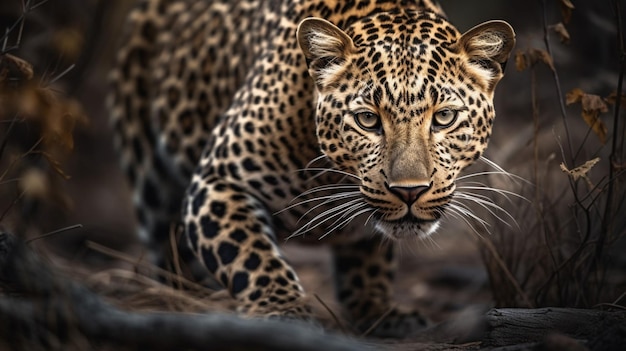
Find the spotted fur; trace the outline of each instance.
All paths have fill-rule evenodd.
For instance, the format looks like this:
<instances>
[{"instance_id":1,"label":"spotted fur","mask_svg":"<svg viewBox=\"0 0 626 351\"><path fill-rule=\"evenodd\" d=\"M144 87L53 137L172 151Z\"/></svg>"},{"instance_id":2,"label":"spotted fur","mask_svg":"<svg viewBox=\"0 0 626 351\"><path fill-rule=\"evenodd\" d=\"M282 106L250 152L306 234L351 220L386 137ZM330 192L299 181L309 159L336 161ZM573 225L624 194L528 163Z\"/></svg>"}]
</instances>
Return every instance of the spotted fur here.
<instances>
[{"instance_id":1,"label":"spotted fur","mask_svg":"<svg viewBox=\"0 0 626 351\"><path fill-rule=\"evenodd\" d=\"M338 297L350 319L364 330L392 305L393 246L403 241L382 240L424 237L434 232L454 193L457 174L482 155L489 139L494 118L493 94L515 40L511 27L501 20L484 23L462 35L447 20L441 8L431 0L312 1L225 1L143 0L131 14L128 33L118 55L113 77L112 115L123 166L135 190L135 200L143 237L157 259L161 256L172 223L182 222L192 256L237 299L242 313L306 318L310 313L303 288L277 244L289 237L301 242L325 242L333 247ZM377 330L378 335L403 335L425 324L417 313L393 311Z\"/></svg>"}]
</instances>

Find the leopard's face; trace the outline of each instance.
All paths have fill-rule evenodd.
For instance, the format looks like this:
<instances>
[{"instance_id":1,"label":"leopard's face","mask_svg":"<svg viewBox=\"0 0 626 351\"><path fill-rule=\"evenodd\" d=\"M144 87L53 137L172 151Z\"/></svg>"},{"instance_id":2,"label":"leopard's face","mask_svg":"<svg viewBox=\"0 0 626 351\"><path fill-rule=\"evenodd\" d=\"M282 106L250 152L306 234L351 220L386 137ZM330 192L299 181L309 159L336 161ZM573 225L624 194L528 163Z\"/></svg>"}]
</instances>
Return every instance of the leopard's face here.
<instances>
[{"instance_id":1,"label":"leopard's face","mask_svg":"<svg viewBox=\"0 0 626 351\"><path fill-rule=\"evenodd\" d=\"M307 19L299 27L298 38L309 65L309 71L316 83L318 94L316 118L318 139L322 150L337 168L355 174L360 179L360 191L364 200L373 210L377 228L390 238L424 237L434 232L455 190L455 181L459 172L479 158L487 145L495 115L492 99L495 86L502 76L502 70L514 42L514 34L509 25L503 22L488 22L462 35L444 19L430 13L383 13L357 22L344 32L328 22L318 19Z\"/></svg>"}]
</instances>

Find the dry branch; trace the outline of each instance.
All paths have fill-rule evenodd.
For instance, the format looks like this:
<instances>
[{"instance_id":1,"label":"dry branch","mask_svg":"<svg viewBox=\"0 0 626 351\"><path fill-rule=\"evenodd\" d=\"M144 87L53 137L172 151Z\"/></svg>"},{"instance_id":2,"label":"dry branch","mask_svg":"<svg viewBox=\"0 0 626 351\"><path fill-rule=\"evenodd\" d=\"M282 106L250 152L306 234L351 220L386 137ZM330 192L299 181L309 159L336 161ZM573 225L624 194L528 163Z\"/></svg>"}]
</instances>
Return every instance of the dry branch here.
<instances>
[{"instance_id":1,"label":"dry branch","mask_svg":"<svg viewBox=\"0 0 626 351\"><path fill-rule=\"evenodd\" d=\"M199 350L203 349L218 350L367 350L365 346L347 338L324 333L308 325L278 320L265 321L239 318L233 315L216 314L144 313L124 311L104 301L97 295L78 283L57 275L37 256L22 243L9 234L0 233L0 281L6 294L0 295L0 339L14 346L31 339L42 348L51 335L57 339L56 344L68 343L67 335L81 335L93 345L113 345L140 349L161 350L180 349ZM23 345L23 349L31 349L34 345Z\"/></svg>"}]
</instances>

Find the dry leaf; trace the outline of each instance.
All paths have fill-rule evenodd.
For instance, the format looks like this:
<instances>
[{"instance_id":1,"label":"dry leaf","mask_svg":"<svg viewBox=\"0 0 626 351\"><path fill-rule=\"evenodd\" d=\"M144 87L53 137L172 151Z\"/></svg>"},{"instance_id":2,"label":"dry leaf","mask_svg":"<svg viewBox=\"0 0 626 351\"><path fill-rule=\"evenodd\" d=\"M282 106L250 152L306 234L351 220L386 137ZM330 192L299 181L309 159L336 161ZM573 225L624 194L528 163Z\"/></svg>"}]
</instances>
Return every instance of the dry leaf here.
<instances>
[{"instance_id":1,"label":"dry leaf","mask_svg":"<svg viewBox=\"0 0 626 351\"><path fill-rule=\"evenodd\" d=\"M551 28L559 37L561 42L565 44L568 44L570 40L570 36L569 33L562 22L560 22L555 25L551 26Z\"/></svg>"},{"instance_id":2,"label":"dry leaf","mask_svg":"<svg viewBox=\"0 0 626 351\"><path fill-rule=\"evenodd\" d=\"M587 176L587 174L591 169L596 164L600 161L599 157L593 159L586 162L582 165L570 170L562 163L560 165L561 170L569 175L574 180L581 178L586 180L591 186L591 184Z\"/></svg>"},{"instance_id":3,"label":"dry leaf","mask_svg":"<svg viewBox=\"0 0 626 351\"><path fill-rule=\"evenodd\" d=\"M597 110L587 111L583 110L582 116L586 123L591 127L593 131L599 138L601 143L605 145L608 132L608 129L601 119L599 118Z\"/></svg>"},{"instance_id":4,"label":"dry leaf","mask_svg":"<svg viewBox=\"0 0 626 351\"><path fill-rule=\"evenodd\" d=\"M0 54L0 84L7 83L13 81L29 80L33 78L34 73L32 65L28 62L16 56L9 54Z\"/></svg>"},{"instance_id":5,"label":"dry leaf","mask_svg":"<svg viewBox=\"0 0 626 351\"><path fill-rule=\"evenodd\" d=\"M578 102L582 101L582 97L585 93L580 89L579 88L575 88L566 94L566 104L569 105Z\"/></svg>"},{"instance_id":6,"label":"dry leaf","mask_svg":"<svg viewBox=\"0 0 626 351\"><path fill-rule=\"evenodd\" d=\"M608 131L608 129L601 119L599 118L600 114L608 112L608 107L605 101L599 95L588 94L577 88L576 88L566 94L566 104L569 105L575 103L580 103L582 108L582 117L587 124L595 133L603 144L606 142Z\"/></svg>"},{"instance_id":7,"label":"dry leaf","mask_svg":"<svg viewBox=\"0 0 626 351\"><path fill-rule=\"evenodd\" d=\"M582 106L584 110L595 110L600 113L604 113L608 112L608 107L603 98L597 95L589 94L584 94L581 101Z\"/></svg>"},{"instance_id":8,"label":"dry leaf","mask_svg":"<svg viewBox=\"0 0 626 351\"><path fill-rule=\"evenodd\" d=\"M617 93L618 92L614 91L604 99L607 103L614 106L617 100ZM626 94L622 94L620 100L620 107L626 109Z\"/></svg>"},{"instance_id":9,"label":"dry leaf","mask_svg":"<svg viewBox=\"0 0 626 351\"><path fill-rule=\"evenodd\" d=\"M536 63L541 62L545 64L553 71L555 70L551 56L549 55L547 51L534 48L531 48L524 52L520 51L516 52L515 58L516 68L519 72L531 66L534 66Z\"/></svg>"},{"instance_id":10,"label":"dry leaf","mask_svg":"<svg viewBox=\"0 0 626 351\"><path fill-rule=\"evenodd\" d=\"M55 32L52 38L52 43L56 51L63 53L65 59L69 62L74 62L78 61L84 47L84 34L76 28L65 27L60 29Z\"/></svg>"},{"instance_id":11,"label":"dry leaf","mask_svg":"<svg viewBox=\"0 0 626 351\"><path fill-rule=\"evenodd\" d=\"M34 78L32 65L26 61L10 54L0 54L0 119L15 115L25 119L36 121L41 127L41 134L48 146L52 144L62 146L68 149L73 149L73 131L76 124L87 122L79 103L75 99L66 98L55 91L52 87L46 86Z\"/></svg>"},{"instance_id":12,"label":"dry leaf","mask_svg":"<svg viewBox=\"0 0 626 351\"><path fill-rule=\"evenodd\" d=\"M519 50L515 53L515 64L517 71L522 71L528 68L528 63L526 57L526 56L523 51Z\"/></svg>"},{"instance_id":13,"label":"dry leaf","mask_svg":"<svg viewBox=\"0 0 626 351\"><path fill-rule=\"evenodd\" d=\"M34 121L41 126L41 135L48 145L59 145L71 150L73 146L73 130L78 123L85 123L86 119L80 105L76 100L67 98L48 87L42 87L38 81L30 80L21 83L19 87L0 87L0 116L17 115L24 119Z\"/></svg>"},{"instance_id":14,"label":"dry leaf","mask_svg":"<svg viewBox=\"0 0 626 351\"><path fill-rule=\"evenodd\" d=\"M555 69L552 58L547 51L544 50L534 49L532 53L533 55L533 60L537 62L542 62L546 64L552 71L555 71Z\"/></svg>"},{"instance_id":15,"label":"dry leaf","mask_svg":"<svg viewBox=\"0 0 626 351\"><path fill-rule=\"evenodd\" d=\"M561 12L563 20L563 22L567 24L570 20L572 15L572 12L575 7L574 6L570 0L558 0L561 8Z\"/></svg>"}]
</instances>

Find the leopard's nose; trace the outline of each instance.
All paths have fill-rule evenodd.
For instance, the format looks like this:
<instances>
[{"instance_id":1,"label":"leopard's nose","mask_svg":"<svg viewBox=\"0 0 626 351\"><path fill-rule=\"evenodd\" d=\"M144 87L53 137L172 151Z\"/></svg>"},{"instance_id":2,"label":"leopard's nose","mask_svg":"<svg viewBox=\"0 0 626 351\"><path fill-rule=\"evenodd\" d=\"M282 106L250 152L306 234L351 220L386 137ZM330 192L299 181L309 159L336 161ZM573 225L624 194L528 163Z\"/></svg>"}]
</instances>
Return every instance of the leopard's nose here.
<instances>
[{"instance_id":1,"label":"leopard's nose","mask_svg":"<svg viewBox=\"0 0 626 351\"><path fill-rule=\"evenodd\" d=\"M417 183L413 184L406 184L398 185L390 184L387 186L390 192L399 198L409 206L410 206L423 194L430 188L430 183Z\"/></svg>"}]
</instances>

